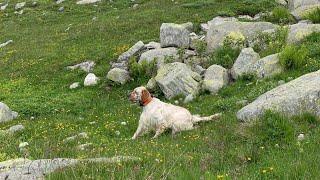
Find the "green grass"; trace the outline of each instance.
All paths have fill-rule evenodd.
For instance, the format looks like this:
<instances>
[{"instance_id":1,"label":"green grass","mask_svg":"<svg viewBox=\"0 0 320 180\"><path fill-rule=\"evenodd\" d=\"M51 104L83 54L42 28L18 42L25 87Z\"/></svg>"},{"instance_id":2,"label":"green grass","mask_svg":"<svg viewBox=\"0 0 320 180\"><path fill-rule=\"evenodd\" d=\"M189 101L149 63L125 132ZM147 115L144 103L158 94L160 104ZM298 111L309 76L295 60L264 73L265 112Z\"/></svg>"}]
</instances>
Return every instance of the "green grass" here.
<instances>
[{"instance_id":1,"label":"green grass","mask_svg":"<svg viewBox=\"0 0 320 180\"><path fill-rule=\"evenodd\" d=\"M79 158L124 155L129 155L141 157L143 162L108 165L94 164L82 165L46 176L50 179L158 179L162 178L173 179L215 179L223 176L228 179L319 179L319 141L320 135L319 120L309 115L289 119L276 114L266 115L267 120L247 128L236 120L235 113L242 107L236 103L245 99L250 102L263 93L277 86L279 80L287 81L319 67L319 34L313 34L303 42L310 52L309 56L313 61L308 63L310 68L288 71L275 77L258 81L254 79L240 80L224 88L215 96L204 94L191 103L184 106L193 113L205 115L221 112L225 115L219 121L201 124L199 129L179 134L176 138L172 138L170 133L166 133L156 140L151 140L152 134L148 134L136 141L129 140L137 126L141 109L129 103L127 95L134 87L148 82L146 77L137 78L124 86L110 84L104 78L110 67L109 62L117 58L119 54L139 40L146 41L159 41L159 28L162 22L182 23L190 21L196 24L207 21L223 12L237 15L244 14L253 15L261 11L271 10L276 3L264 0L228 0L204 1L181 0L176 3L169 0L146 1L135 1L140 4L137 10L129 9L134 4L129 1L119 0L112 3L104 1L95 6L76 6L73 1L64 1L65 12L61 13L57 11L60 6L56 5L51 1L39 1L39 6L33 8L28 4L23 16L13 15L15 1L11 1L7 11L0 13L0 43L10 39L15 42L0 50L0 101L5 103L20 114L19 119L0 125L1 130L21 122L27 129L10 137L0 137L0 161L23 156L18 149L19 142L29 142L29 159L62 157ZM103 79L98 86L73 90L68 89L70 84L77 81L82 82L86 74L80 71L67 71L65 67L89 59L97 63L94 73ZM81 132L88 132L89 138L66 144L61 141L67 137ZM86 151L78 151L75 146L86 142L93 142L93 147ZM297 144L295 140L299 133L306 133L307 140ZM264 139L274 134L273 139ZM127 122L126 126L120 125L123 121ZM92 21L92 17L97 17L97 21ZM116 135L115 131L120 131L120 136Z\"/></svg>"},{"instance_id":2,"label":"green grass","mask_svg":"<svg viewBox=\"0 0 320 180\"><path fill-rule=\"evenodd\" d=\"M316 24L320 23L320 8L316 8L316 9L306 15L305 19L307 19L311 21Z\"/></svg>"}]
</instances>

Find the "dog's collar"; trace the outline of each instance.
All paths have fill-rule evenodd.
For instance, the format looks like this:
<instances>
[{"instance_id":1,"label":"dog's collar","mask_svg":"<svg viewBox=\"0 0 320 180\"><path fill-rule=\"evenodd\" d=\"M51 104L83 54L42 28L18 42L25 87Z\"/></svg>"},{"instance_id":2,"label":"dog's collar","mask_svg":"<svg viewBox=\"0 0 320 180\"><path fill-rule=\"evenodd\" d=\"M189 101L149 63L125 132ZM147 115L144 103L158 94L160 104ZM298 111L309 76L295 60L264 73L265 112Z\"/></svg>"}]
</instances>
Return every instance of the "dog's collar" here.
<instances>
[{"instance_id":1,"label":"dog's collar","mask_svg":"<svg viewBox=\"0 0 320 180\"><path fill-rule=\"evenodd\" d=\"M151 102L153 98L150 96L150 97L145 100L146 101L141 101L140 104L140 106L146 106Z\"/></svg>"}]
</instances>

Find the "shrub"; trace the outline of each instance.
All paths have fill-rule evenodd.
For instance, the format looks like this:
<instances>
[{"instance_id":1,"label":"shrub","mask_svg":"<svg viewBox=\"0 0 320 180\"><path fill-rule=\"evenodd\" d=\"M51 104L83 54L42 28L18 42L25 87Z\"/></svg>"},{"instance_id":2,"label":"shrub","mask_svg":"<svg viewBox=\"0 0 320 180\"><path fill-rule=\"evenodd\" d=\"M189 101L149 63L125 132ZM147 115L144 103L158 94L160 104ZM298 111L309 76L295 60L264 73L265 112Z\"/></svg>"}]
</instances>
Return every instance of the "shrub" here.
<instances>
[{"instance_id":1,"label":"shrub","mask_svg":"<svg viewBox=\"0 0 320 180\"><path fill-rule=\"evenodd\" d=\"M143 61L141 64L137 62L136 58L134 57L129 59L129 69L130 73L133 78L145 77L150 78L154 76L157 71L157 65L156 60L151 61L153 62L148 63L147 61Z\"/></svg>"},{"instance_id":2,"label":"shrub","mask_svg":"<svg viewBox=\"0 0 320 180\"><path fill-rule=\"evenodd\" d=\"M305 18L312 21L314 23L320 23L320 8L316 8L315 10L310 12L310 13L307 14Z\"/></svg>"},{"instance_id":3,"label":"shrub","mask_svg":"<svg viewBox=\"0 0 320 180\"><path fill-rule=\"evenodd\" d=\"M205 41L196 41L195 45L195 49L198 55L202 57L206 55L207 45Z\"/></svg>"},{"instance_id":4,"label":"shrub","mask_svg":"<svg viewBox=\"0 0 320 180\"><path fill-rule=\"evenodd\" d=\"M240 52L240 48L234 48L228 45L225 45L215 50L213 54L211 56L206 67L208 67L213 64L215 64L223 66L225 68L230 69L233 65L237 57L239 56Z\"/></svg>"},{"instance_id":5,"label":"shrub","mask_svg":"<svg viewBox=\"0 0 320 180\"><path fill-rule=\"evenodd\" d=\"M287 45L284 50L280 53L279 57L280 63L285 69L300 69L306 64L307 60L306 61L308 54L308 50L305 46L297 47L299 46Z\"/></svg>"},{"instance_id":6,"label":"shrub","mask_svg":"<svg viewBox=\"0 0 320 180\"><path fill-rule=\"evenodd\" d=\"M255 37L253 39L249 44L255 51L259 53L261 57L264 57L273 54L281 52L284 48L286 44L286 41L288 33L288 28L283 27L276 29L275 33L269 34L271 33L260 33Z\"/></svg>"},{"instance_id":7,"label":"shrub","mask_svg":"<svg viewBox=\"0 0 320 180\"><path fill-rule=\"evenodd\" d=\"M265 17L266 21L269 21L275 23L284 24L293 23L295 21L293 17L290 13L288 9L284 7L278 7L274 8L269 16Z\"/></svg>"}]
</instances>

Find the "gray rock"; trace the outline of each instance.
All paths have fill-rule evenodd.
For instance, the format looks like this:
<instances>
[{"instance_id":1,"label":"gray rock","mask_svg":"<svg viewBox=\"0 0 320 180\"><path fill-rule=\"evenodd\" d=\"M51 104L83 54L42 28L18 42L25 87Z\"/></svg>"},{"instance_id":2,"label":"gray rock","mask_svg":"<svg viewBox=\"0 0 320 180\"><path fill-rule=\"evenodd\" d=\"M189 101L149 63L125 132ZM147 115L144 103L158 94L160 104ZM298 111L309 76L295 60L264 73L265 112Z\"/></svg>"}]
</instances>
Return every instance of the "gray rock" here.
<instances>
[{"instance_id":1,"label":"gray rock","mask_svg":"<svg viewBox=\"0 0 320 180\"><path fill-rule=\"evenodd\" d=\"M123 62L111 63L111 69L116 68L127 70L129 69L128 66L129 62L128 64L128 61L121 61Z\"/></svg>"},{"instance_id":2,"label":"gray rock","mask_svg":"<svg viewBox=\"0 0 320 180\"><path fill-rule=\"evenodd\" d=\"M289 30L287 39L287 43L290 44L294 44L299 42L305 38L307 36L313 33L314 32L320 32L320 24L313 24L300 23L292 25L289 26Z\"/></svg>"},{"instance_id":3,"label":"gray rock","mask_svg":"<svg viewBox=\"0 0 320 180\"><path fill-rule=\"evenodd\" d=\"M203 32L207 32L209 28L208 24L206 23L202 23L201 25L200 23L200 27Z\"/></svg>"},{"instance_id":4,"label":"gray rock","mask_svg":"<svg viewBox=\"0 0 320 180\"><path fill-rule=\"evenodd\" d=\"M255 20L254 19L254 18L248 15L241 15L237 17L239 18L238 19L246 20L251 21Z\"/></svg>"},{"instance_id":5,"label":"gray rock","mask_svg":"<svg viewBox=\"0 0 320 180\"><path fill-rule=\"evenodd\" d=\"M20 158L6 161L0 163L0 179L13 180L19 179L20 180L35 180L44 179L46 175L47 175L56 171L61 170L68 167L72 167L80 163L107 163L105 164L117 163L133 161L141 161L141 159L136 157L128 156L117 156L109 158L103 157L99 158L79 159L58 158L52 159L46 159L32 160Z\"/></svg>"},{"instance_id":6,"label":"gray rock","mask_svg":"<svg viewBox=\"0 0 320 180\"><path fill-rule=\"evenodd\" d=\"M286 0L276 0L277 3L283 6L288 6L288 1Z\"/></svg>"},{"instance_id":7,"label":"gray rock","mask_svg":"<svg viewBox=\"0 0 320 180\"><path fill-rule=\"evenodd\" d=\"M292 15L297 19L301 19L302 18L307 14L318 7L320 7L320 1L318 0L289 0L288 2L288 6L290 10Z\"/></svg>"},{"instance_id":8,"label":"gray rock","mask_svg":"<svg viewBox=\"0 0 320 180\"><path fill-rule=\"evenodd\" d=\"M81 133L80 133L77 135L72 136L68 137L67 138L62 141L64 142L69 142L73 141L77 139L87 139L88 137L87 133L83 132Z\"/></svg>"},{"instance_id":9,"label":"gray rock","mask_svg":"<svg viewBox=\"0 0 320 180\"><path fill-rule=\"evenodd\" d=\"M131 7L135 10L139 7L139 4L135 4Z\"/></svg>"},{"instance_id":10,"label":"gray rock","mask_svg":"<svg viewBox=\"0 0 320 180\"><path fill-rule=\"evenodd\" d=\"M23 10L15 11L14 14L21 15L23 14L24 10L22 9Z\"/></svg>"},{"instance_id":11,"label":"gray rock","mask_svg":"<svg viewBox=\"0 0 320 180\"><path fill-rule=\"evenodd\" d=\"M66 0L57 0L56 3L56 4L60 4L64 2Z\"/></svg>"},{"instance_id":12,"label":"gray rock","mask_svg":"<svg viewBox=\"0 0 320 180\"><path fill-rule=\"evenodd\" d=\"M229 82L229 78L228 71L224 68L222 66L216 65L212 65L205 71L203 83L202 85L204 90L207 90L211 92L211 94L216 94L222 87L226 86Z\"/></svg>"},{"instance_id":13,"label":"gray rock","mask_svg":"<svg viewBox=\"0 0 320 180\"><path fill-rule=\"evenodd\" d=\"M5 4L1 6L0 5L0 10L3 11L7 8L8 4L9 3Z\"/></svg>"},{"instance_id":14,"label":"gray rock","mask_svg":"<svg viewBox=\"0 0 320 180\"><path fill-rule=\"evenodd\" d=\"M13 40L9 40L5 42L0 44L0 48L2 48L10 44L11 43L13 43Z\"/></svg>"},{"instance_id":15,"label":"gray rock","mask_svg":"<svg viewBox=\"0 0 320 180\"><path fill-rule=\"evenodd\" d=\"M122 84L124 84L129 80L130 80L129 72L123 69L118 68L114 68L109 71L107 75L107 79L108 79L115 82Z\"/></svg>"},{"instance_id":16,"label":"gray rock","mask_svg":"<svg viewBox=\"0 0 320 180\"><path fill-rule=\"evenodd\" d=\"M260 58L259 54L255 52L254 51L252 48L243 48L240 54L233 65L232 69L231 70L231 74L234 79L238 79L239 76L247 74L253 73L252 67L254 66L254 65Z\"/></svg>"},{"instance_id":17,"label":"gray rock","mask_svg":"<svg viewBox=\"0 0 320 180\"><path fill-rule=\"evenodd\" d=\"M283 72L283 69L279 62L279 54L272 54L274 55L270 55L259 60L254 64L253 69L256 73L256 75L260 78L269 77L280 73Z\"/></svg>"},{"instance_id":18,"label":"gray rock","mask_svg":"<svg viewBox=\"0 0 320 180\"><path fill-rule=\"evenodd\" d=\"M197 73L201 75L205 75L204 74L206 70L206 68L205 70L202 66L198 65L194 65L196 66L193 66L192 70Z\"/></svg>"},{"instance_id":19,"label":"gray rock","mask_svg":"<svg viewBox=\"0 0 320 180\"><path fill-rule=\"evenodd\" d=\"M268 22L239 22L231 19L227 20L220 20L219 19L210 24L209 22L209 29L206 38L209 53L210 52L212 52L219 47L221 47L227 37L233 42L241 42L247 40L249 40L254 37L259 33L263 31L272 29L276 30L278 26Z\"/></svg>"},{"instance_id":20,"label":"gray rock","mask_svg":"<svg viewBox=\"0 0 320 180\"><path fill-rule=\"evenodd\" d=\"M160 49L161 48L161 44L157 42L152 42L154 41L150 42L144 46L146 47L146 48L150 50L153 49Z\"/></svg>"},{"instance_id":21,"label":"gray rock","mask_svg":"<svg viewBox=\"0 0 320 180\"><path fill-rule=\"evenodd\" d=\"M145 52L141 54L139 61L140 65L143 61L150 63L155 60L157 63L158 67L162 66L165 62L165 59L168 58L172 58L173 61L179 61L178 50L175 48L171 47L169 48L153 49Z\"/></svg>"},{"instance_id":22,"label":"gray rock","mask_svg":"<svg viewBox=\"0 0 320 180\"><path fill-rule=\"evenodd\" d=\"M95 74L91 73L89 73L85 78L84 82L84 86L93 86L97 84L98 84L99 79L98 76L97 78Z\"/></svg>"},{"instance_id":23,"label":"gray rock","mask_svg":"<svg viewBox=\"0 0 320 180\"><path fill-rule=\"evenodd\" d=\"M65 11L64 10L64 7L59 7L58 11L61 12Z\"/></svg>"},{"instance_id":24,"label":"gray rock","mask_svg":"<svg viewBox=\"0 0 320 180\"><path fill-rule=\"evenodd\" d=\"M139 41L134 45L127 51L122 54L118 57L118 62L124 61L128 61L129 59L135 55L136 55L144 49L145 47L144 43L141 41Z\"/></svg>"},{"instance_id":25,"label":"gray rock","mask_svg":"<svg viewBox=\"0 0 320 180\"><path fill-rule=\"evenodd\" d=\"M81 1L77 1L76 4L80 5L91 4L96 3L102 1L100 0L79 0Z\"/></svg>"},{"instance_id":26,"label":"gray rock","mask_svg":"<svg viewBox=\"0 0 320 180\"><path fill-rule=\"evenodd\" d=\"M16 118L17 118L18 114L18 113L13 111L5 104L1 102L0 103L0 123L7 122L12 120Z\"/></svg>"},{"instance_id":27,"label":"gray rock","mask_svg":"<svg viewBox=\"0 0 320 180\"><path fill-rule=\"evenodd\" d=\"M201 78L198 74L194 72L185 64L177 62L173 63L170 63L163 66L158 70L157 75L155 79L157 83L167 99L170 99L178 95L182 95L187 96L190 94L197 95L200 89L200 85L198 81L197 80L195 80L199 78L195 76L199 76Z\"/></svg>"},{"instance_id":28,"label":"gray rock","mask_svg":"<svg viewBox=\"0 0 320 180\"><path fill-rule=\"evenodd\" d=\"M26 4L26 2L20 2L22 3L17 3L15 6L15 10L19 10L23 8Z\"/></svg>"},{"instance_id":29,"label":"gray rock","mask_svg":"<svg viewBox=\"0 0 320 180\"><path fill-rule=\"evenodd\" d=\"M149 79L149 80L146 86L146 87L148 90L152 90L156 89L157 85L157 83L155 79L153 78Z\"/></svg>"},{"instance_id":30,"label":"gray rock","mask_svg":"<svg viewBox=\"0 0 320 180\"><path fill-rule=\"evenodd\" d=\"M66 68L72 70L79 69L80 69L86 72L92 72L95 66L95 62L93 61L84 61L86 62L82 62L82 63L71 66L69 66Z\"/></svg>"},{"instance_id":31,"label":"gray rock","mask_svg":"<svg viewBox=\"0 0 320 180\"><path fill-rule=\"evenodd\" d=\"M186 96L183 102L185 104L192 102L194 99L194 95L190 94L187 96Z\"/></svg>"},{"instance_id":32,"label":"gray rock","mask_svg":"<svg viewBox=\"0 0 320 180\"><path fill-rule=\"evenodd\" d=\"M31 6L34 7L38 6L38 2L37 1L33 1L35 2L32 2Z\"/></svg>"},{"instance_id":33,"label":"gray rock","mask_svg":"<svg viewBox=\"0 0 320 180\"><path fill-rule=\"evenodd\" d=\"M79 87L80 85L80 83L78 82L74 82L76 83L72 83L69 87L71 89L75 89Z\"/></svg>"},{"instance_id":34,"label":"gray rock","mask_svg":"<svg viewBox=\"0 0 320 180\"><path fill-rule=\"evenodd\" d=\"M247 122L252 120L257 119L264 115L266 110L270 110L278 112L283 113L288 116L297 115L307 112L315 115L320 117L320 70L315 72L304 75L298 78L287 83L277 87L267 92L259 97L253 102L241 109L237 114L237 118L241 121L245 121Z\"/></svg>"},{"instance_id":35,"label":"gray rock","mask_svg":"<svg viewBox=\"0 0 320 180\"><path fill-rule=\"evenodd\" d=\"M12 134L19 132L25 129L25 127L23 125L19 124L20 125L16 125L11 127L7 130L6 131L7 133Z\"/></svg>"},{"instance_id":36,"label":"gray rock","mask_svg":"<svg viewBox=\"0 0 320 180\"><path fill-rule=\"evenodd\" d=\"M193 28L193 24L189 22L190 23L180 24L168 23L164 23L161 25L160 32L160 41L161 47L184 47L188 48L190 44L190 40L189 35L191 32Z\"/></svg>"}]
</instances>

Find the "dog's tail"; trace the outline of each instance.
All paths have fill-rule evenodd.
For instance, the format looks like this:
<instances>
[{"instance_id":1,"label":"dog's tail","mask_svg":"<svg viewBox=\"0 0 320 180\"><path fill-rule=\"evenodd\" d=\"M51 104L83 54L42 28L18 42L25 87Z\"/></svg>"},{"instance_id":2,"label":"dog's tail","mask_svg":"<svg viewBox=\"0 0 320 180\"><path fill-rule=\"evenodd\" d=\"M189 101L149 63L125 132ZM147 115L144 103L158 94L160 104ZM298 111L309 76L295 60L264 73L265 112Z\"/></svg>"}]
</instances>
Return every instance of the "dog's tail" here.
<instances>
[{"instance_id":1,"label":"dog's tail","mask_svg":"<svg viewBox=\"0 0 320 180\"><path fill-rule=\"evenodd\" d=\"M205 117L201 117L198 115L193 115L192 118L193 123L197 123L203 121L210 121L219 119L222 115L222 113L218 113L210 116Z\"/></svg>"}]
</instances>

